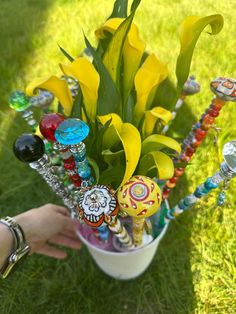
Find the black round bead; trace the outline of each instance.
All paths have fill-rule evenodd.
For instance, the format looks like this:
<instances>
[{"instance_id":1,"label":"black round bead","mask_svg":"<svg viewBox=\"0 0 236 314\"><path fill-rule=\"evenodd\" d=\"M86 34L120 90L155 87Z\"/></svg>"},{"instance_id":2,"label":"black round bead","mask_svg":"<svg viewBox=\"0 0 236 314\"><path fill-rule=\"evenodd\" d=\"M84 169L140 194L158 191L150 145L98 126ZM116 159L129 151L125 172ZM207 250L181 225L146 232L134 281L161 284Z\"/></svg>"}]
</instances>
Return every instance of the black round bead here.
<instances>
[{"instance_id":1,"label":"black round bead","mask_svg":"<svg viewBox=\"0 0 236 314\"><path fill-rule=\"evenodd\" d=\"M28 163L36 161L42 157L44 153L45 149L43 140L38 136L36 135L28 134L24 134L18 138L15 142L13 146L13 150L16 157L20 160Z\"/></svg>"}]
</instances>

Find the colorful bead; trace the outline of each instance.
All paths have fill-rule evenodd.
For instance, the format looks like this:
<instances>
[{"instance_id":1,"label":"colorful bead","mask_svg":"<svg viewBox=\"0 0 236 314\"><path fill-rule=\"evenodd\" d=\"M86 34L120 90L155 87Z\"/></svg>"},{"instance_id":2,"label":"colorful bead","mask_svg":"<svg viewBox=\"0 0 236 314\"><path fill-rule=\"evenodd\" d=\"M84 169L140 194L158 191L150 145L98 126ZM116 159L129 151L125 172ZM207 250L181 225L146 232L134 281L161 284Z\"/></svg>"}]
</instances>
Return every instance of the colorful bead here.
<instances>
[{"instance_id":1,"label":"colorful bead","mask_svg":"<svg viewBox=\"0 0 236 314\"><path fill-rule=\"evenodd\" d=\"M20 160L24 162L30 163L36 161L41 158L44 154L45 150L44 144L41 138L36 135L28 134L24 134L16 140L13 146L14 153L16 157Z\"/></svg>"},{"instance_id":2,"label":"colorful bead","mask_svg":"<svg viewBox=\"0 0 236 314\"><path fill-rule=\"evenodd\" d=\"M209 178L205 181L204 186L205 188L210 191L210 190L214 189L218 187L218 184L214 183L212 180L212 178Z\"/></svg>"},{"instance_id":3,"label":"colorful bead","mask_svg":"<svg viewBox=\"0 0 236 314\"><path fill-rule=\"evenodd\" d=\"M39 91L38 95L31 97L30 98L30 103L31 105L36 107L40 107L40 108L45 110L46 109L50 106L54 99L54 95L50 92L45 90L39 90Z\"/></svg>"},{"instance_id":4,"label":"colorful bead","mask_svg":"<svg viewBox=\"0 0 236 314\"><path fill-rule=\"evenodd\" d=\"M184 168L176 168L174 172L174 174L177 178L178 177L182 176L184 172Z\"/></svg>"},{"instance_id":5,"label":"colorful bead","mask_svg":"<svg viewBox=\"0 0 236 314\"><path fill-rule=\"evenodd\" d=\"M218 98L214 98L212 102L213 104L214 105L215 105L221 108L225 105L225 101L222 100Z\"/></svg>"},{"instance_id":6,"label":"colorful bead","mask_svg":"<svg viewBox=\"0 0 236 314\"><path fill-rule=\"evenodd\" d=\"M66 145L73 145L77 144L81 142L87 137L89 133L89 129L88 125L84 122L82 120L78 119L71 118L64 121L60 124L56 130L55 135L56 140L61 144Z\"/></svg>"},{"instance_id":7,"label":"colorful bead","mask_svg":"<svg viewBox=\"0 0 236 314\"><path fill-rule=\"evenodd\" d=\"M42 134L47 140L55 142L56 141L55 136L55 132L57 128L65 119L62 114L56 113L50 113L52 114L48 114L44 115L40 122L39 127L40 127L40 131Z\"/></svg>"},{"instance_id":8,"label":"colorful bead","mask_svg":"<svg viewBox=\"0 0 236 314\"><path fill-rule=\"evenodd\" d=\"M224 205L226 197L226 195L224 191L222 191L218 196L217 201L217 205L220 206Z\"/></svg>"},{"instance_id":9,"label":"colorful bead","mask_svg":"<svg viewBox=\"0 0 236 314\"><path fill-rule=\"evenodd\" d=\"M206 115L205 116L203 120L205 123L209 124L213 124L215 120L214 117L213 117L208 114Z\"/></svg>"},{"instance_id":10,"label":"colorful bead","mask_svg":"<svg viewBox=\"0 0 236 314\"><path fill-rule=\"evenodd\" d=\"M16 91L12 93L11 94L9 98L9 106L13 109L18 112L21 112L25 110L31 106L29 99L29 97L24 93L20 91Z\"/></svg>"},{"instance_id":11,"label":"colorful bead","mask_svg":"<svg viewBox=\"0 0 236 314\"><path fill-rule=\"evenodd\" d=\"M212 109L211 108L208 112L209 115L213 117L215 117L219 116L219 111L216 111Z\"/></svg>"},{"instance_id":12,"label":"colorful bead","mask_svg":"<svg viewBox=\"0 0 236 314\"><path fill-rule=\"evenodd\" d=\"M235 102L236 100L236 80L231 78L228 78L220 77L211 82L210 87L213 92L220 100L227 101L231 101Z\"/></svg>"},{"instance_id":13,"label":"colorful bead","mask_svg":"<svg viewBox=\"0 0 236 314\"><path fill-rule=\"evenodd\" d=\"M198 129L196 129L195 132L195 136L196 140L201 141L204 137L205 139L205 137L207 133L207 132L203 130L200 128Z\"/></svg>"}]
</instances>

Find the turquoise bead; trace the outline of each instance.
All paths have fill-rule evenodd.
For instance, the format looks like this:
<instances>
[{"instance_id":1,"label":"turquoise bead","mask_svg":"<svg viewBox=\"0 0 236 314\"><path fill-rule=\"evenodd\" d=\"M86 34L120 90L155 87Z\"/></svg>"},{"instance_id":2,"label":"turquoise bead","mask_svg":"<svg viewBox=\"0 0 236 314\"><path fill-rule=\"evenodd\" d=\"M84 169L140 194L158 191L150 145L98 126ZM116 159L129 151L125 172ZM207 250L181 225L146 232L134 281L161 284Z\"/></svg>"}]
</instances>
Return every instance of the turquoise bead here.
<instances>
[{"instance_id":1,"label":"turquoise bead","mask_svg":"<svg viewBox=\"0 0 236 314\"><path fill-rule=\"evenodd\" d=\"M55 137L57 141L61 144L66 145L75 145L80 143L81 142L88 136L89 132L89 126L84 122L81 120L72 118L64 121L58 126L55 132Z\"/></svg>"},{"instance_id":2,"label":"turquoise bead","mask_svg":"<svg viewBox=\"0 0 236 314\"><path fill-rule=\"evenodd\" d=\"M210 191L210 190L214 189L218 187L218 184L214 183L212 180L212 178L209 178L205 181L204 186L205 188Z\"/></svg>"}]
</instances>

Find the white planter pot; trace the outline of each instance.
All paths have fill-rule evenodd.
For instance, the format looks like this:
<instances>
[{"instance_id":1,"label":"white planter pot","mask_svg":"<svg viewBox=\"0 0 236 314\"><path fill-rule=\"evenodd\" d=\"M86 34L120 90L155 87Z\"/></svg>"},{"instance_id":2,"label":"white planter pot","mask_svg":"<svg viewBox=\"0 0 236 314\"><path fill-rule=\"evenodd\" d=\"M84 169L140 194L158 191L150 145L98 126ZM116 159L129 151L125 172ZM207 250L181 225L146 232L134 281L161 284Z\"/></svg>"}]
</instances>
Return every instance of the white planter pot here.
<instances>
[{"instance_id":1,"label":"white planter pot","mask_svg":"<svg viewBox=\"0 0 236 314\"><path fill-rule=\"evenodd\" d=\"M124 280L133 279L139 276L147 269L151 262L156 252L161 239L162 239L167 230L168 226L167 224L163 229L160 235L153 241L149 244L136 250L128 252L114 252L102 250L94 246L89 242L78 232L78 235L83 243L84 243L91 254L95 262L102 271L108 275L112 277L117 279Z\"/></svg>"}]
</instances>

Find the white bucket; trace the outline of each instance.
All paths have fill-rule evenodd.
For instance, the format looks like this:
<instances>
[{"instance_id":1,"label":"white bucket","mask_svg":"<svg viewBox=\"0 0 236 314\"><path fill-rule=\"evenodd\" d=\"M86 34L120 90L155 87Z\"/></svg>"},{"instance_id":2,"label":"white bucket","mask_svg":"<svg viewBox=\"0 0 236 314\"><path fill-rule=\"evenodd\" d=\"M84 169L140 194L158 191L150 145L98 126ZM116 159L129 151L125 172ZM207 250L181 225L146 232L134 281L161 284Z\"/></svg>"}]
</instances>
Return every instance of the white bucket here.
<instances>
[{"instance_id":1,"label":"white bucket","mask_svg":"<svg viewBox=\"0 0 236 314\"><path fill-rule=\"evenodd\" d=\"M168 225L168 223L163 229L160 235L153 241L149 244L139 249L133 251L127 252L114 252L102 250L94 246L89 242L78 232L78 235L83 243L85 244L99 268L105 273L110 276L117 279L124 280L133 279L139 276L147 269L151 262L156 252L161 239L162 239L166 232Z\"/></svg>"}]
</instances>

